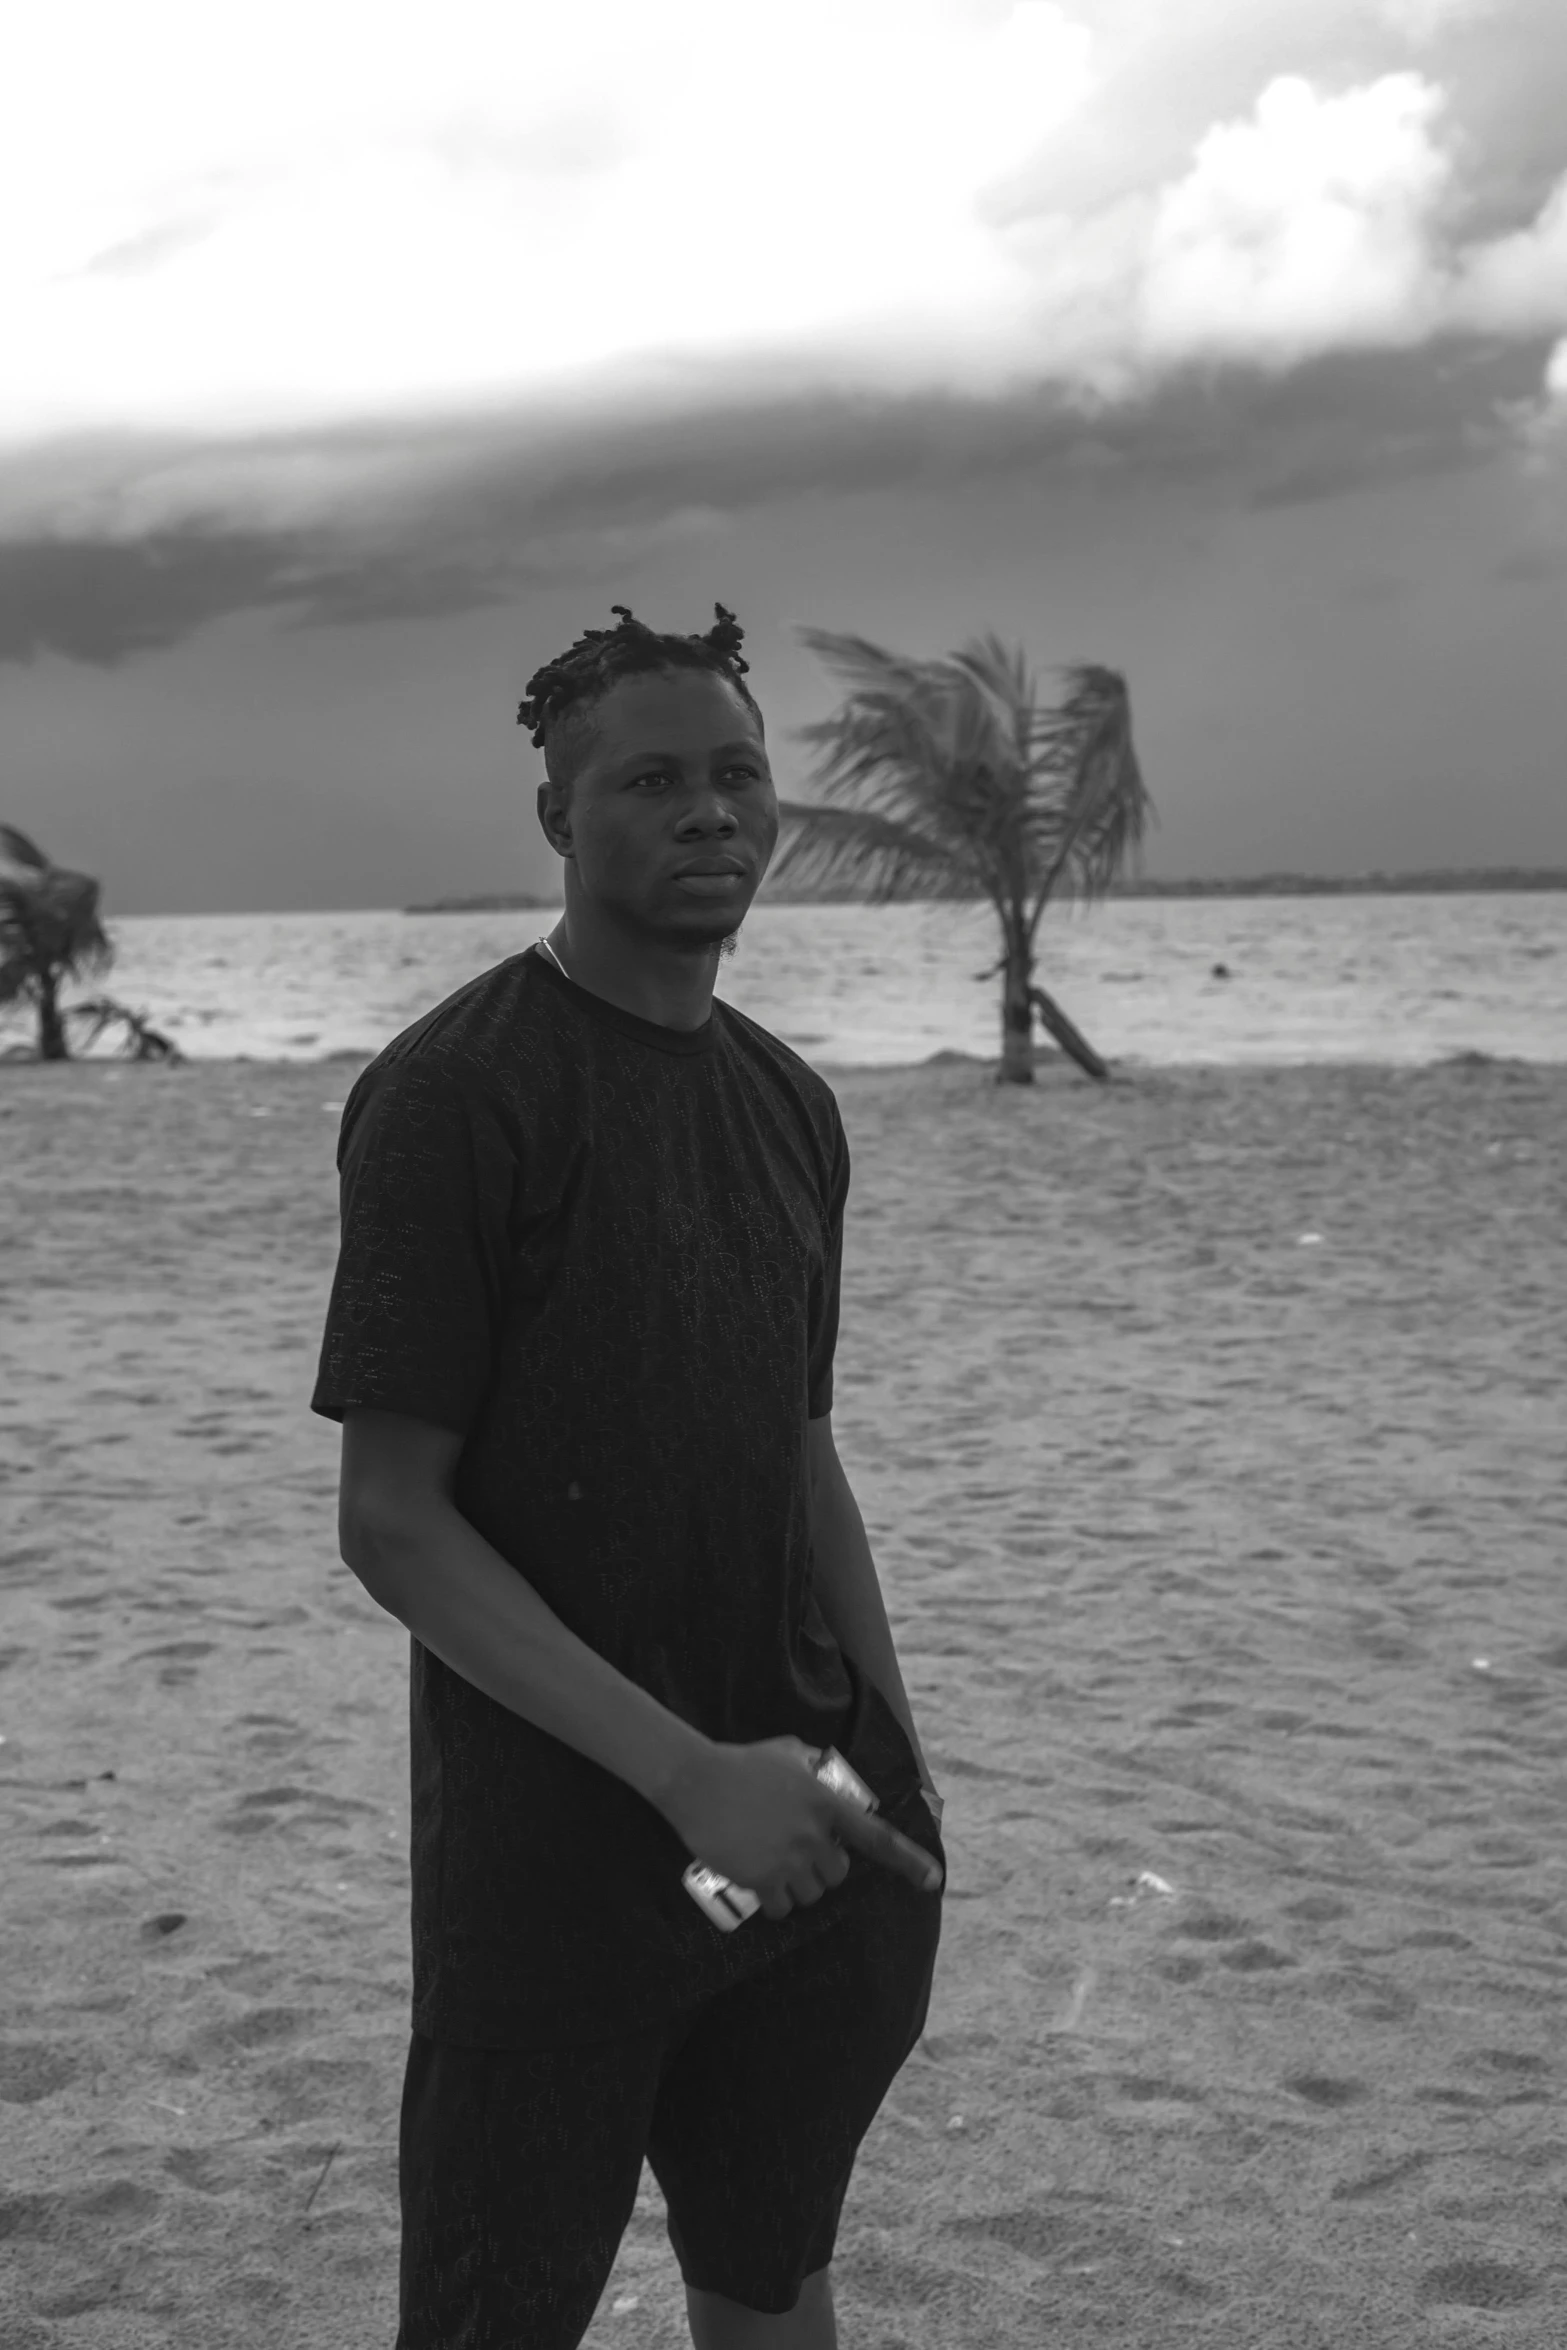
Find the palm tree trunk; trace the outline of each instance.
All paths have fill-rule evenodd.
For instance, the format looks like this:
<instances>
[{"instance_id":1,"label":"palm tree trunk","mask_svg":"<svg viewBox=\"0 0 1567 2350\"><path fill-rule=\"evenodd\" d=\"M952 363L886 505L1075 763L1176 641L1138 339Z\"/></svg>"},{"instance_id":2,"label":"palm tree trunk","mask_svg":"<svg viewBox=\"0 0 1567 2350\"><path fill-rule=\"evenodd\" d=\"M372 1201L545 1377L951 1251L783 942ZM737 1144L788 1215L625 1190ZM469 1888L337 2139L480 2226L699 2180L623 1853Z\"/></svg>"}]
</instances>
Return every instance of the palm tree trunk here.
<instances>
[{"instance_id":1,"label":"palm tree trunk","mask_svg":"<svg viewBox=\"0 0 1567 2350\"><path fill-rule=\"evenodd\" d=\"M1030 985L1030 960L1027 944L1009 940L1003 965L1002 1046L997 1082L1023 1084L1034 1083L1032 1043L1033 1003Z\"/></svg>"},{"instance_id":2,"label":"palm tree trunk","mask_svg":"<svg viewBox=\"0 0 1567 2350\"><path fill-rule=\"evenodd\" d=\"M46 1061L60 1061L70 1058L67 1039L57 1000L57 980L54 971L45 970L38 979L37 1000L39 1019L39 1059Z\"/></svg>"}]
</instances>

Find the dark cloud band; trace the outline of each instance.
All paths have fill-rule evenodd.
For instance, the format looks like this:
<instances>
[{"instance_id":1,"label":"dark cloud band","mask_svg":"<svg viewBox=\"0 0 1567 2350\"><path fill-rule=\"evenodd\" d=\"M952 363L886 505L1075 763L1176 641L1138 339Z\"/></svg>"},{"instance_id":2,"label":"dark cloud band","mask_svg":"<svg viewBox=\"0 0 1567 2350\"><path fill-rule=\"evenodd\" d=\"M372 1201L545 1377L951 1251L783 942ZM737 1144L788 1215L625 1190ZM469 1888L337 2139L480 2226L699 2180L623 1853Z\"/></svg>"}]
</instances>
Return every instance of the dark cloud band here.
<instances>
[{"instance_id":1,"label":"dark cloud band","mask_svg":"<svg viewBox=\"0 0 1567 2350\"><path fill-rule=\"evenodd\" d=\"M823 396L771 404L755 399L704 415L616 420L576 434L469 420L409 429L400 476L396 431L382 425L325 445L346 468L372 448L392 491L356 504L353 521L266 523L264 493L246 500L261 520L205 520L126 534L36 530L0 543L0 664L52 654L107 667L172 645L225 614L274 608L293 625L318 626L446 616L504 603L531 581L615 579L672 515L751 513L777 500L1014 475L1098 483L1105 494L1201 481L1228 501L1273 506L1309 502L1410 473L1456 470L1490 456L1509 436L1508 410L1537 393L1547 343L1469 339L1417 350L1334 355L1276 376L1214 365L1169 378L1145 399L1093 406L1049 388L1005 398ZM257 481L288 449L272 443L256 452Z\"/></svg>"}]
</instances>

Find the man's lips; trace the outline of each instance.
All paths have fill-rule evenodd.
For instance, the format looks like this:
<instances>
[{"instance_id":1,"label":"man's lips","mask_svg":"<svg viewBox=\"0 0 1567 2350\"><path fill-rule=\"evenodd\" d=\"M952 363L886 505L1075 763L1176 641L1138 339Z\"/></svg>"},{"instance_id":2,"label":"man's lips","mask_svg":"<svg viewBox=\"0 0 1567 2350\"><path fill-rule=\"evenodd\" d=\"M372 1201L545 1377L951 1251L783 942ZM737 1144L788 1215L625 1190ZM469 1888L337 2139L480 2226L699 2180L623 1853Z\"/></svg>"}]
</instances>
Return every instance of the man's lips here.
<instances>
[{"instance_id":1,"label":"man's lips","mask_svg":"<svg viewBox=\"0 0 1567 2350\"><path fill-rule=\"evenodd\" d=\"M725 878L729 879L742 877L746 869L737 861L731 859L690 864L676 870L674 877L685 879L693 878L704 879Z\"/></svg>"}]
</instances>

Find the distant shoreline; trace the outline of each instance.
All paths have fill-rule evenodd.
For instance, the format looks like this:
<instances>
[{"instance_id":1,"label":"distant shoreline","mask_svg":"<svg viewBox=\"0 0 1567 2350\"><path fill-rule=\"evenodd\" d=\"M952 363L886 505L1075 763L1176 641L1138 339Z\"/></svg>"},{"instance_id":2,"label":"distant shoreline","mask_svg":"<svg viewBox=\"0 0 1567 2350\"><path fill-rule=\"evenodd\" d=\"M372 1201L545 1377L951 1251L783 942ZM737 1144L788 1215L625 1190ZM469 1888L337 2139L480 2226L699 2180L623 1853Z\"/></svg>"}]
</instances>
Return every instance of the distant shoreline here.
<instances>
[{"instance_id":1,"label":"distant shoreline","mask_svg":"<svg viewBox=\"0 0 1567 2350\"><path fill-rule=\"evenodd\" d=\"M525 893L442 898L437 900L406 905L401 910L406 916L448 912L532 910L557 913L563 910L563 900L549 899Z\"/></svg>"},{"instance_id":2,"label":"distant shoreline","mask_svg":"<svg viewBox=\"0 0 1567 2350\"><path fill-rule=\"evenodd\" d=\"M1244 877L1122 881L1109 891L1111 898L1237 898L1336 895L1416 895L1567 891L1567 869L1503 868L1499 869L1418 871L1334 876L1281 873ZM560 913L563 901L525 893L446 898L404 906L404 914L521 910ZM805 893L769 892L764 884L756 903L780 905L870 903L866 898L820 891Z\"/></svg>"}]
</instances>

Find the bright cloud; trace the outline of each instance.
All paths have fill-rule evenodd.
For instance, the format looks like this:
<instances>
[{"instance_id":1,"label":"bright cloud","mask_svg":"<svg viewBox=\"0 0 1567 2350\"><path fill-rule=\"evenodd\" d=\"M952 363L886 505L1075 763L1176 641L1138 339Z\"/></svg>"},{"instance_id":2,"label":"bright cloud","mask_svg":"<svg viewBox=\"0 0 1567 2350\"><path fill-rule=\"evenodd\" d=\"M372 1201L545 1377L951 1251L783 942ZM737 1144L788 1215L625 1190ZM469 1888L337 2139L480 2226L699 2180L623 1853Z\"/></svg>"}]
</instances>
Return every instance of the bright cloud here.
<instances>
[{"instance_id":1,"label":"bright cloud","mask_svg":"<svg viewBox=\"0 0 1567 2350\"><path fill-rule=\"evenodd\" d=\"M134 492L77 468L78 495L127 532L201 494L301 514L386 491L374 450L340 460L320 435L336 422L471 412L559 414L842 384L987 390L1045 376L1113 393L1205 356L1278 367L1335 347L1407 346L1448 328L1527 334L1567 329L1567 181L1531 222L1465 251L1453 238L1463 159L1439 70L1442 34L1508 0L1233 0L1236 46L1307 49L1307 32L1418 43L1421 69L1308 74L1281 52L1140 185L1068 210L1048 199L1052 142L1138 141L1118 77L1146 71L1151 42L1178 40L1162 0L663 0L271 0L264 11L243 0L56 0L19 20L8 41L8 135L0 150L0 443L30 453L32 503L49 474L42 452L68 434L202 435L208 453L142 463ZM245 436L316 434L308 450L255 452ZM1204 0L1192 19L1213 35L1222 0ZM1047 191L1000 207L997 189Z\"/></svg>"},{"instance_id":2,"label":"bright cloud","mask_svg":"<svg viewBox=\"0 0 1567 2350\"><path fill-rule=\"evenodd\" d=\"M1187 177L1160 194L1149 230L1138 307L1139 338L1150 356L1180 358L1209 354L1290 360L1333 347L1415 340L1431 328L1441 300L1431 232L1451 171L1435 135L1442 94L1417 76L1403 72L1335 96L1318 94L1303 80L1283 76L1263 90L1250 120L1216 127L1202 140Z\"/></svg>"},{"instance_id":3,"label":"bright cloud","mask_svg":"<svg viewBox=\"0 0 1567 2350\"><path fill-rule=\"evenodd\" d=\"M1375 0L1377 14L1393 29L1414 43L1423 44L1459 25L1482 19L1492 12L1494 0Z\"/></svg>"},{"instance_id":4,"label":"bright cloud","mask_svg":"<svg viewBox=\"0 0 1567 2350\"><path fill-rule=\"evenodd\" d=\"M740 352L839 347L871 365L956 326L985 341L1017 298L1008 263L973 213L973 189L1040 141L1088 87L1090 38L1047 0L983 18L940 0L791 0L787 9L680 0L655 12L629 0L575 0L572 8L474 0L437 8L282 0L261 19L166 1L133 11L77 3L34 15L23 73L31 131L0 159L0 254L15 337L0 416L11 437L104 423L247 426L546 390L633 365L662 372ZM82 119L77 60L97 50Z\"/></svg>"},{"instance_id":5,"label":"bright cloud","mask_svg":"<svg viewBox=\"0 0 1567 2350\"><path fill-rule=\"evenodd\" d=\"M1530 469L1537 474L1549 476L1557 496L1557 513L1567 520L1560 497L1567 484L1567 336L1556 344L1547 362L1539 398L1520 407L1515 419Z\"/></svg>"},{"instance_id":6,"label":"bright cloud","mask_svg":"<svg viewBox=\"0 0 1567 2350\"><path fill-rule=\"evenodd\" d=\"M1455 273L1451 307L1459 321L1486 330L1508 333L1547 331L1567 321L1567 177L1564 173L1531 225L1474 247L1463 256Z\"/></svg>"}]
</instances>

